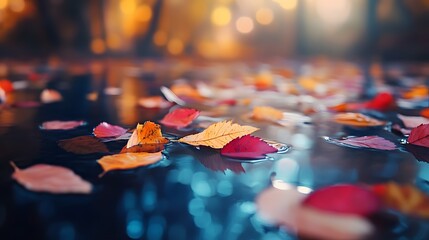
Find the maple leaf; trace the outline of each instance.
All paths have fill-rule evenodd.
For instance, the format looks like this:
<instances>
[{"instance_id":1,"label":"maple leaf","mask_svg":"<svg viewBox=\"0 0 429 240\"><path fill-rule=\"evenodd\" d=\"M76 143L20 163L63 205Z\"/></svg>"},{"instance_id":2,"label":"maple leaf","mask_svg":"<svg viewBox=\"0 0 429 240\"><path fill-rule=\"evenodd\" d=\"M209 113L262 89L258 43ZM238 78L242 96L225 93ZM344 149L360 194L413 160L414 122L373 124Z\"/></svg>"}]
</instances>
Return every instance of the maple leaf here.
<instances>
[{"instance_id":1,"label":"maple leaf","mask_svg":"<svg viewBox=\"0 0 429 240\"><path fill-rule=\"evenodd\" d=\"M363 127L380 126L385 124L386 123L359 113L339 113L334 116L334 121L341 124L354 126L357 127Z\"/></svg>"},{"instance_id":2,"label":"maple leaf","mask_svg":"<svg viewBox=\"0 0 429 240\"><path fill-rule=\"evenodd\" d=\"M381 199L382 203L386 206L400 211L404 213L413 215L425 218L429 218L429 197L422 192L413 185L401 185L391 182L387 183L374 185L372 188L373 192Z\"/></svg>"},{"instance_id":3,"label":"maple leaf","mask_svg":"<svg viewBox=\"0 0 429 240\"><path fill-rule=\"evenodd\" d=\"M411 130L410 134L407 141L410 144L426 147L429 147L429 124L422 124L417 127Z\"/></svg>"},{"instance_id":4,"label":"maple leaf","mask_svg":"<svg viewBox=\"0 0 429 240\"><path fill-rule=\"evenodd\" d=\"M223 148L225 145L235 138L250 134L257 130L257 128L250 126L242 126L231 121L223 121L211 125L201 133L191 135L183 137L178 140L180 142L189 144L195 146L208 146L217 149Z\"/></svg>"},{"instance_id":5,"label":"maple leaf","mask_svg":"<svg viewBox=\"0 0 429 240\"><path fill-rule=\"evenodd\" d=\"M72 138L70 139L60 140L58 144L61 148L68 152L79 154L103 153L105 153L109 152L109 151L105 144L103 143L98 139L92 136L80 136L78 137Z\"/></svg>"},{"instance_id":6,"label":"maple leaf","mask_svg":"<svg viewBox=\"0 0 429 240\"><path fill-rule=\"evenodd\" d=\"M72 171L68 169L63 167L44 164L38 164L25 169L19 169L12 161L11 163L15 170L13 174L12 173L12 178L29 190L34 191L40 192L59 193L77 193L86 194L90 193L92 189L92 185L88 182L84 180L77 175Z\"/></svg>"},{"instance_id":7,"label":"maple leaf","mask_svg":"<svg viewBox=\"0 0 429 240\"><path fill-rule=\"evenodd\" d=\"M335 144L348 146L353 147L359 147L376 149L383 150L394 150L396 149L396 145L392 142L381 137L377 136L364 136L362 137L351 137L343 139L334 139L326 137L325 138L327 141Z\"/></svg>"},{"instance_id":8,"label":"maple leaf","mask_svg":"<svg viewBox=\"0 0 429 240\"><path fill-rule=\"evenodd\" d=\"M157 162L162 159L162 152L150 153L142 152L140 153L123 153L112 155L105 156L97 161L102 167L104 171L101 176L105 174L106 172L114 170L122 170L135 168L149 165Z\"/></svg>"},{"instance_id":9,"label":"maple leaf","mask_svg":"<svg viewBox=\"0 0 429 240\"><path fill-rule=\"evenodd\" d=\"M233 140L224 146L221 150L221 154L225 156L233 158L246 159L258 159L265 158L265 154L277 152L277 149L271 146L260 138L253 136L249 135L245 135L245 136L237 138Z\"/></svg>"},{"instance_id":10,"label":"maple leaf","mask_svg":"<svg viewBox=\"0 0 429 240\"><path fill-rule=\"evenodd\" d=\"M199 115L199 111L195 109L183 108L178 108L164 116L164 117L160 122L161 124L172 127L181 128L185 127L192 123L192 121L198 117Z\"/></svg>"},{"instance_id":11,"label":"maple leaf","mask_svg":"<svg viewBox=\"0 0 429 240\"><path fill-rule=\"evenodd\" d=\"M142 144L161 144L168 143L168 139L164 138L161 131L160 125L154 123L150 121L147 121L143 124L138 124L132 135L128 141L126 147L129 148L135 145Z\"/></svg>"},{"instance_id":12,"label":"maple leaf","mask_svg":"<svg viewBox=\"0 0 429 240\"><path fill-rule=\"evenodd\" d=\"M119 126L112 125L108 123L104 122L103 122L98 125L98 126L94 128L93 133L96 137L101 138L119 137L127 132L127 130Z\"/></svg>"},{"instance_id":13,"label":"maple leaf","mask_svg":"<svg viewBox=\"0 0 429 240\"><path fill-rule=\"evenodd\" d=\"M41 129L46 130L70 130L86 124L86 122L84 121L60 121L54 120L56 121L47 121L43 123L42 124L40 127Z\"/></svg>"}]
</instances>

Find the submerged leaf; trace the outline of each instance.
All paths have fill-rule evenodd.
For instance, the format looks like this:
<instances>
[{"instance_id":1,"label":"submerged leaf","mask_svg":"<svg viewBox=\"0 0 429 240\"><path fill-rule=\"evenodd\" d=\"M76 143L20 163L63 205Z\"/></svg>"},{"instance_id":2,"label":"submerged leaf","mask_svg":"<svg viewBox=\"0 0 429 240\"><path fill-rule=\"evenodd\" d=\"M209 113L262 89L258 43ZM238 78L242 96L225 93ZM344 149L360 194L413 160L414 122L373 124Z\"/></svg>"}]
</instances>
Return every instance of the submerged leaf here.
<instances>
[{"instance_id":1,"label":"submerged leaf","mask_svg":"<svg viewBox=\"0 0 429 240\"><path fill-rule=\"evenodd\" d=\"M401 185L391 182L384 184L378 184L373 186L373 190L375 194L379 197L385 206L395 209L404 213L413 215L425 218L429 218L429 197L414 186L412 185Z\"/></svg>"},{"instance_id":2,"label":"submerged leaf","mask_svg":"<svg viewBox=\"0 0 429 240\"><path fill-rule=\"evenodd\" d=\"M92 189L92 185L88 182L84 180L70 170L66 168L58 166L54 166L45 164L38 164L28 168L22 170L17 168L13 163L11 164L15 167L15 171L11 177L29 190L38 192L61 193L77 193L86 194L90 193Z\"/></svg>"},{"instance_id":3,"label":"submerged leaf","mask_svg":"<svg viewBox=\"0 0 429 240\"><path fill-rule=\"evenodd\" d=\"M324 138L328 141L339 145L344 145L354 147L359 147L376 149L383 150L394 150L396 149L396 145L392 142L381 137L377 136L365 136L361 137L351 137L344 139L340 139Z\"/></svg>"},{"instance_id":4,"label":"submerged leaf","mask_svg":"<svg viewBox=\"0 0 429 240\"><path fill-rule=\"evenodd\" d=\"M182 128L187 126L192 123L192 121L198 117L199 115L199 111L195 109L184 108L180 108L171 112L164 116L164 118L159 122L164 125L172 127Z\"/></svg>"},{"instance_id":5,"label":"submerged leaf","mask_svg":"<svg viewBox=\"0 0 429 240\"><path fill-rule=\"evenodd\" d=\"M135 168L145 166L156 163L162 159L162 155L161 152L151 153L141 152L143 153L124 153L112 155L105 156L97 161L102 167L105 173L109 171L116 170L122 170Z\"/></svg>"},{"instance_id":6,"label":"submerged leaf","mask_svg":"<svg viewBox=\"0 0 429 240\"><path fill-rule=\"evenodd\" d=\"M412 130L408 138L408 142L411 144L425 147L429 147L429 124L423 124L413 129Z\"/></svg>"},{"instance_id":7,"label":"submerged leaf","mask_svg":"<svg viewBox=\"0 0 429 240\"><path fill-rule=\"evenodd\" d=\"M378 120L359 113L339 113L341 114L337 114L333 117L334 121L341 124L354 126L359 127L360 127L382 126L386 123Z\"/></svg>"},{"instance_id":8,"label":"submerged leaf","mask_svg":"<svg viewBox=\"0 0 429 240\"><path fill-rule=\"evenodd\" d=\"M223 121L211 125L201 133L190 135L182 138L177 141L181 142L196 146L208 146L217 149L219 149L223 147L232 140L239 137L249 134L259 129L251 126L242 126L231 121Z\"/></svg>"},{"instance_id":9,"label":"submerged leaf","mask_svg":"<svg viewBox=\"0 0 429 240\"><path fill-rule=\"evenodd\" d=\"M103 143L98 139L92 136L80 136L78 137L72 138L70 139L60 140L58 145L66 151L69 152L76 154L82 154L101 153L105 153L109 152L109 151L104 143Z\"/></svg>"},{"instance_id":10,"label":"submerged leaf","mask_svg":"<svg viewBox=\"0 0 429 240\"><path fill-rule=\"evenodd\" d=\"M127 132L127 130L119 126L112 125L108 123L104 122L101 122L93 131L94 135L99 138L104 138L117 137L121 136Z\"/></svg>"},{"instance_id":11,"label":"submerged leaf","mask_svg":"<svg viewBox=\"0 0 429 240\"><path fill-rule=\"evenodd\" d=\"M46 130L70 130L86 124L86 122L84 121L60 121L54 120L56 121L49 121L42 123L42 125L40 127L41 129Z\"/></svg>"},{"instance_id":12,"label":"submerged leaf","mask_svg":"<svg viewBox=\"0 0 429 240\"><path fill-rule=\"evenodd\" d=\"M265 154L277 152L277 149L271 146L260 138L253 136L249 135L245 135L245 136L237 138L233 140L224 146L221 150L221 154L225 156L233 158L246 159L260 159L265 157Z\"/></svg>"},{"instance_id":13,"label":"submerged leaf","mask_svg":"<svg viewBox=\"0 0 429 240\"><path fill-rule=\"evenodd\" d=\"M142 144L163 144L168 143L168 139L164 138L161 131L160 125L154 123L150 121L147 121L143 124L138 124L132 135L127 143L126 147L129 148L135 145Z\"/></svg>"}]
</instances>

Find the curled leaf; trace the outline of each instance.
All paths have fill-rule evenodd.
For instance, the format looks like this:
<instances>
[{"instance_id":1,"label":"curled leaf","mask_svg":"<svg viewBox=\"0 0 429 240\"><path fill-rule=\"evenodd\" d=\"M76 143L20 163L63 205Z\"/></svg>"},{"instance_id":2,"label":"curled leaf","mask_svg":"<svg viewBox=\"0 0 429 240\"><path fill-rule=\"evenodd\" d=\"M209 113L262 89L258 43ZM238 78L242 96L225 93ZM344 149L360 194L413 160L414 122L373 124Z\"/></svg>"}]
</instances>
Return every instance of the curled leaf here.
<instances>
[{"instance_id":1,"label":"curled leaf","mask_svg":"<svg viewBox=\"0 0 429 240\"><path fill-rule=\"evenodd\" d=\"M417 127L411 130L410 134L407 141L411 144L425 147L429 147L429 124L422 124Z\"/></svg>"},{"instance_id":2,"label":"curled leaf","mask_svg":"<svg viewBox=\"0 0 429 240\"><path fill-rule=\"evenodd\" d=\"M208 146L217 149L223 148L225 145L235 138L250 134L259 129L251 126L242 126L231 121L223 121L211 125L201 133L191 135L178 139L179 142L185 143L196 146Z\"/></svg>"},{"instance_id":3,"label":"curled leaf","mask_svg":"<svg viewBox=\"0 0 429 240\"><path fill-rule=\"evenodd\" d=\"M192 123L192 121L198 117L199 115L199 111L195 109L183 108L178 108L164 116L164 118L159 122L164 125L172 127L181 128L185 127Z\"/></svg>"},{"instance_id":4,"label":"curled leaf","mask_svg":"<svg viewBox=\"0 0 429 240\"><path fill-rule=\"evenodd\" d=\"M373 186L373 190L375 194L379 197L385 206L395 209L404 213L413 215L425 218L429 218L429 197L415 187L411 185L401 185L391 182L384 184L378 184Z\"/></svg>"},{"instance_id":5,"label":"curled leaf","mask_svg":"<svg viewBox=\"0 0 429 240\"><path fill-rule=\"evenodd\" d=\"M84 121L60 121L54 120L56 121L49 121L42 123L42 125L40 127L41 129L46 130L70 130L86 124L86 122Z\"/></svg>"},{"instance_id":6,"label":"curled leaf","mask_svg":"<svg viewBox=\"0 0 429 240\"><path fill-rule=\"evenodd\" d=\"M127 132L127 130L119 126L112 125L108 123L104 122L101 122L93 131L94 135L99 138L104 138L117 137L121 136Z\"/></svg>"},{"instance_id":7,"label":"curled leaf","mask_svg":"<svg viewBox=\"0 0 429 240\"><path fill-rule=\"evenodd\" d=\"M392 142L388 140L378 136L365 136L361 137L350 137L343 139L334 139L327 137L324 138L329 142L343 146L369 148L381 150L394 150L396 149L396 145Z\"/></svg>"},{"instance_id":8,"label":"curled leaf","mask_svg":"<svg viewBox=\"0 0 429 240\"><path fill-rule=\"evenodd\" d=\"M81 136L73 138L70 139L60 140L58 145L63 149L68 152L70 152L76 154L82 154L101 153L105 153L109 152L109 151L104 143L103 143L98 139L92 136Z\"/></svg>"},{"instance_id":9,"label":"curled leaf","mask_svg":"<svg viewBox=\"0 0 429 240\"><path fill-rule=\"evenodd\" d=\"M339 113L334 116L334 121L341 124L353 126L358 127L364 127L381 126L385 124L386 123L378 120L359 113Z\"/></svg>"},{"instance_id":10,"label":"curled leaf","mask_svg":"<svg viewBox=\"0 0 429 240\"><path fill-rule=\"evenodd\" d=\"M16 171L12 174L12 178L29 190L38 192L61 193L61 194L68 193L75 193L86 194L90 193L92 189L92 185L88 182L84 180L70 170L66 168L58 166L54 166L45 164L38 164L28 168L22 170L18 168L12 163Z\"/></svg>"},{"instance_id":11,"label":"curled leaf","mask_svg":"<svg viewBox=\"0 0 429 240\"><path fill-rule=\"evenodd\" d=\"M135 168L145 166L156 163L162 159L162 155L161 152L151 153L142 152L140 153L123 153L112 155L105 156L97 161L102 167L105 173L109 171L116 170L122 170Z\"/></svg>"},{"instance_id":12,"label":"curled leaf","mask_svg":"<svg viewBox=\"0 0 429 240\"><path fill-rule=\"evenodd\" d=\"M277 149L271 146L260 138L253 136L249 135L245 135L245 136L237 138L231 141L227 144L221 149L221 154L225 156L233 158L246 159L260 159L265 157L265 154L277 152Z\"/></svg>"},{"instance_id":13,"label":"curled leaf","mask_svg":"<svg viewBox=\"0 0 429 240\"><path fill-rule=\"evenodd\" d=\"M168 143L168 140L162 136L160 125L154 123L149 121L147 121L143 124L138 124L132 135L128 141L126 147L129 148L135 145L142 144L163 144Z\"/></svg>"}]
</instances>

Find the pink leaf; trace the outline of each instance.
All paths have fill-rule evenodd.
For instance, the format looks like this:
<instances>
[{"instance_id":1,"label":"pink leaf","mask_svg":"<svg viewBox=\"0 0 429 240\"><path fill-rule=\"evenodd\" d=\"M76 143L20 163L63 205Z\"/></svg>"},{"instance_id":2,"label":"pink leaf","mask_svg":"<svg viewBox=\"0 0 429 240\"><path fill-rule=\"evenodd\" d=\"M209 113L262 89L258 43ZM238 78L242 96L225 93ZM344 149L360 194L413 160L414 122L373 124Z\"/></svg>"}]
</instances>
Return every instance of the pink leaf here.
<instances>
[{"instance_id":1,"label":"pink leaf","mask_svg":"<svg viewBox=\"0 0 429 240\"><path fill-rule=\"evenodd\" d=\"M221 154L225 156L233 158L246 159L257 159L264 158L265 154L277 152L277 149L271 146L261 139L257 137L249 135L245 135L245 136L235 139L230 142L224 146L221 150Z\"/></svg>"},{"instance_id":2,"label":"pink leaf","mask_svg":"<svg viewBox=\"0 0 429 240\"><path fill-rule=\"evenodd\" d=\"M408 138L408 142L411 144L425 147L429 147L429 124L422 124L417 127L413 129L412 130Z\"/></svg>"},{"instance_id":3,"label":"pink leaf","mask_svg":"<svg viewBox=\"0 0 429 240\"><path fill-rule=\"evenodd\" d=\"M49 121L42 123L42 125L40 127L41 129L46 130L68 130L73 129L86 124L86 122L82 121Z\"/></svg>"},{"instance_id":4,"label":"pink leaf","mask_svg":"<svg viewBox=\"0 0 429 240\"><path fill-rule=\"evenodd\" d=\"M340 145L344 145L354 147L359 147L376 149L381 150L394 150L396 149L396 145L392 142L381 137L377 136L364 136L362 137L351 137L344 139L334 139L328 138L327 140L332 143Z\"/></svg>"},{"instance_id":5,"label":"pink leaf","mask_svg":"<svg viewBox=\"0 0 429 240\"><path fill-rule=\"evenodd\" d=\"M93 131L94 135L99 138L104 138L117 137L121 136L126 133L127 130L119 126L112 125L108 123L104 122L101 122Z\"/></svg>"},{"instance_id":6,"label":"pink leaf","mask_svg":"<svg viewBox=\"0 0 429 240\"><path fill-rule=\"evenodd\" d=\"M429 119L423 117L417 116L407 116L399 114L398 113L398 118L403 122L406 128L410 128L411 129L417 127L422 124L427 124L429 123Z\"/></svg>"},{"instance_id":7,"label":"pink leaf","mask_svg":"<svg viewBox=\"0 0 429 240\"><path fill-rule=\"evenodd\" d=\"M34 191L40 192L59 193L79 193L86 194L90 193L92 189L92 185L88 182L84 180L70 170L66 168L58 166L54 166L45 164L38 164L23 170L19 169L12 163L15 169L15 171L11 177L29 190Z\"/></svg>"},{"instance_id":8,"label":"pink leaf","mask_svg":"<svg viewBox=\"0 0 429 240\"><path fill-rule=\"evenodd\" d=\"M342 185L335 185L319 189L311 193L303 202L304 205L313 207L325 211L346 214L352 214L362 216L367 216L379 210L381 206L379 199L374 193L369 190L359 186L346 184Z\"/></svg>"},{"instance_id":9,"label":"pink leaf","mask_svg":"<svg viewBox=\"0 0 429 240\"><path fill-rule=\"evenodd\" d=\"M167 126L180 128L185 127L192 123L193 120L199 116L199 111L195 109L184 108L180 108L171 112L164 116L164 118L159 122Z\"/></svg>"}]
</instances>

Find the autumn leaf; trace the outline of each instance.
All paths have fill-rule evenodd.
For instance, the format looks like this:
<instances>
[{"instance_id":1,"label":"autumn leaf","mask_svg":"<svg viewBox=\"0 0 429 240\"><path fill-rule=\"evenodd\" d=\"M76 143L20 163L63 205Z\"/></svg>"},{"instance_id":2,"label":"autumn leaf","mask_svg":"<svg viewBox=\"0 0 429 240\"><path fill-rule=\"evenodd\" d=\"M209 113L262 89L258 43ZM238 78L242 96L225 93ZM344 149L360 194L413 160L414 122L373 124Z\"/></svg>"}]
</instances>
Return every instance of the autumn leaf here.
<instances>
[{"instance_id":1,"label":"autumn leaf","mask_svg":"<svg viewBox=\"0 0 429 240\"><path fill-rule=\"evenodd\" d=\"M185 127L192 123L192 121L198 117L199 115L199 111L195 109L183 108L178 108L164 116L164 117L160 122L161 124L172 127L181 128Z\"/></svg>"},{"instance_id":2,"label":"autumn leaf","mask_svg":"<svg viewBox=\"0 0 429 240\"><path fill-rule=\"evenodd\" d=\"M429 147L429 124L422 124L417 127L411 130L410 134L407 141L410 144L426 147Z\"/></svg>"},{"instance_id":3,"label":"autumn leaf","mask_svg":"<svg viewBox=\"0 0 429 240\"><path fill-rule=\"evenodd\" d=\"M344 103L334 106L329 107L329 110L338 112L357 111L365 109L368 109L380 111L385 111L390 109L394 107L395 105L395 100L392 94L391 94L387 92L384 92L377 94L373 99L365 102L355 103L354 102L350 103Z\"/></svg>"},{"instance_id":4,"label":"autumn leaf","mask_svg":"<svg viewBox=\"0 0 429 240\"><path fill-rule=\"evenodd\" d=\"M86 124L86 122L82 121L60 121L54 120L56 121L49 121L42 123L43 124L39 127L43 130L70 130Z\"/></svg>"},{"instance_id":5,"label":"autumn leaf","mask_svg":"<svg viewBox=\"0 0 429 240\"><path fill-rule=\"evenodd\" d=\"M429 124L429 119L423 117L417 116L407 116L399 114L398 113L398 118L404 123L405 127L411 129L417 127L422 124Z\"/></svg>"},{"instance_id":6,"label":"autumn leaf","mask_svg":"<svg viewBox=\"0 0 429 240\"><path fill-rule=\"evenodd\" d=\"M242 126L231 121L223 121L211 125L201 133L190 135L179 139L178 142L186 143L195 146L208 146L217 149L223 148L225 145L235 138L250 134L259 129L251 126Z\"/></svg>"},{"instance_id":7,"label":"autumn leaf","mask_svg":"<svg viewBox=\"0 0 429 240\"><path fill-rule=\"evenodd\" d=\"M109 152L109 151L105 144L103 143L98 139L92 136L81 136L73 138L70 139L60 140L58 145L63 149L68 152L70 152L76 154L82 154L101 153L105 153Z\"/></svg>"},{"instance_id":8,"label":"autumn leaf","mask_svg":"<svg viewBox=\"0 0 429 240\"><path fill-rule=\"evenodd\" d=\"M123 153L112 155L105 156L97 161L102 167L104 171L102 175L109 171L116 170L122 170L131 169L148 165L153 164L161 160L162 156L161 152L151 153L142 152L140 153Z\"/></svg>"},{"instance_id":9,"label":"autumn leaf","mask_svg":"<svg viewBox=\"0 0 429 240\"><path fill-rule=\"evenodd\" d=\"M128 149L125 145L123 148L120 152L121 153L130 153L147 152L151 153L158 152L164 150L164 144L137 144L139 145L135 145L129 148Z\"/></svg>"},{"instance_id":10,"label":"autumn leaf","mask_svg":"<svg viewBox=\"0 0 429 240\"><path fill-rule=\"evenodd\" d=\"M420 113L421 115L422 116L426 118L429 118L429 108L426 108L422 109Z\"/></svg>"},{"instance_id":11,"label":"autumn leaf","mask_svg":"<svg viewBox=\"0 0 429 240\"><path fill-rule=\"evenodd\" d=\"M95 129L94 127L93 133L96 137L101 138L106 138L117 137L121 136L127 132L127 130L119 126L112 125L108 123L104 122L101 122Z\"/></svg>"},{"instance_id":12,"label":"autumn leaf","mask_svg":"<svg viewBox=\"0 0 429 240\"><path fill-rule=\"evenodd\" d=\"M357 127L364 127L381 126L385 124L386 123L359 113L339 113L334 116L333 120L338 123Z\"/></svg>"},{"instance_id":13,"label":"autumn leaf","mask_svg":"<svg viewBox=\"0 0 429 240\"><path fill-rule=\"evenodd\" d=\"M410 89L410 90L403 93L403 97L406 99L421 99L426 97L429 95L429 91L427 87L428 86L422 85L418 85L414 87Z\"/></svg>"},{"instance_id":14,"label":"autumn leaf","mask_svg":"<svg viewBox=\"0 0 429 240\"><path fill-rule=\"evenodd\" d=\"M61 194L68 193L75 193L86 194L90 193L92 189L92 185L88 182L84 180L77 175L69 169L63 167L44 164L38 164L28 168L22 170L15 166L13 162L11 163L15 170L13 174L12 173L12 178L29 190L38 192L61 193Z\"/></svg>"},{"instance_id":15,"label":"autumn leaf","mask_svg":"<svg viewBox=\"0 0 429 240\"><path fill-rule=\"evenodd\" d=\"M381 150L394 150L396 149L396 145L392 142L381 137L377 136L365 136L361 137L350 137L343 139L334 139L327 137L323 138L329 142L343 146L369 148Z\"/></svg>"},{"instance_id":16,"label":"autumn leaf","mask_svg":"<svg viewBox=\"0 0 429 240\"><path fill-rule=\"evenodd\" d=\"M138 100L138 105L144 108L154 109L155 108L167 108L171 106L172 104L160 96L151 96L149 97L143 97Z\"/></svg>"},{"instance_id":17,"label":"autumn leaf","mask_svg":"<svg viewBox=\"0 0 429 240\"><path fill-rule=\"evenodd\" d=\"M382 207L378 198L372 191L359 186L347 184L342 184L340 185L334 185L318 189L312 192L308 197L304 199L303 204L320 210L344 214L352 214L362 216L368 216L378 211Z\"/></svg>"},{"instance_id":18,"label":"autumn leaf","mask_svg":"<svg viewBox=\"0 0 429 240\"><path fill-rule=\"evenodd\" d=\"M412 185L401 185L391 182L384 184L377 184L372 187L373 192L379 197L384 205L402 212L406 214L409 214L425 218L429 218L429 197L414 186Z\"/></svg>"},{"instance_id":19,"label":"autumn leaf","mask_svg":"<svg viewBox=\"0 0 429 240\"><path fill-rule=\"evenodd\" d=\"M147 121L143 124L138 124L132 135L128 141L126 147L129 148L135 145L142 144L163 144L168 143L168 140L162 136L160 125L154 123L150 121Z\"/></svg>"},{"instance_id":20,"label":"autumn leaf","mask_svg":"<svg viewBox=\"0 0 429 240\"><path fill-rule=\"evenodd\" d=\"M221 154L227 157L243 159L258 159L265 158L265 154L277 152L277 149L271 146L260 138L250 135L246 135L235 139L231 141L227 144L221 149Z\"/></svg>"},{"instance_id":21,"label":"autumn leaf","mask_svg":"<svg viewBox=\"0 0 429 240\"><path fill-rule=\"evenodd\" d=\"M266 106L257 106L253 108L253 109L251 117L256 120L265 121L271 121L275 122L281 120L283 117L283 112L272 107Z\"/></svg>"},{"instance_id":22,"label":"autumn leaf","mask_svg":"<svg viewBox=\"0 0 429 240\"><path fill-rule=\"evenodd\" d=\"M10 83L10 81L6 79L2 79L1 81L0 79L0 89L2 89L7 93L13 91L13 85L11 81Z\"/></svg>"}]
</instances>

